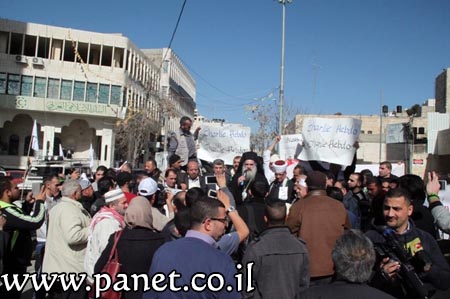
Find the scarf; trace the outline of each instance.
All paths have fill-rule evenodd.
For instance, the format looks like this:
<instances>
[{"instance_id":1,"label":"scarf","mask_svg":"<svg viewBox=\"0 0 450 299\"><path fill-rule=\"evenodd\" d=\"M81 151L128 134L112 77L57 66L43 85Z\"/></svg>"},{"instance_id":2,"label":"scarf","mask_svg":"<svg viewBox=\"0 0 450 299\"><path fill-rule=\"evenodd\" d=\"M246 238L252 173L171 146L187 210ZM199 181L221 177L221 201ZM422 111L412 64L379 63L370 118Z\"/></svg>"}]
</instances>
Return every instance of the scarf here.
<instances>
[{"instance_id":1,"label":"scarf","mask_svg":"<svg viewBox=\"0 0 450 299\"><path fill-rule=\"evenodd\" d=\"M90 230L93 231L96 224L105 219L116 219L119 223L122 228L125 226L124 217L115 210L115 209L104 206L95 214L91 222L90 226Z\"/></svg>"},{"instance_id":2,"label":"scarf","mask_svg":"<svg viewBox=\"0 0 450 299\"><path fill-rule=\"evenodd\" d=\"M150 202L146 198L141 196L136 196L138 197L133 198L130 203L125 213L125 221L126 225L130 228L141 227L147 228L153 230L153 224L152 209Z\"/></svg>"}]
</instances>

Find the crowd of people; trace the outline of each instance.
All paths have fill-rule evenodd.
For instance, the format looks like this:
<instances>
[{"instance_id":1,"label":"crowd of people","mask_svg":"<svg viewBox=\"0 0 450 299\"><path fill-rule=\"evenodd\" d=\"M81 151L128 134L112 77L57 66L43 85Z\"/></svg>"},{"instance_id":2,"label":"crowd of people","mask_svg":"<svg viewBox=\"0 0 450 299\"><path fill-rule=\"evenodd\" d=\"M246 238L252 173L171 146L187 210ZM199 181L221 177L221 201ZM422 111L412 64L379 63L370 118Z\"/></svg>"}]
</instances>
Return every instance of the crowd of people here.
<instances>
[{"instance_id":1,"label":"crowd of people","mask_svg":"<svg viewBox=\"0 0 450 299\"><path fill-rule=\"evenodd\" d=\"M129 275L146 273L151 277L161 273L167 275L160 283L168 282L173 269L179 274L175 283L179 287L192 285L191 278L200 273L208 275L220 273L227 288L216 290L207 288L176 291L172 288L144 290L144 286L122 292L122 298L343 298L350 296L368 298L424 298L432 295L435 290L444 290L450 287L450 267L437 243L438 231L450 232L450 212L443 207L439 199L439 183L436 173L428 174L426 185L420 177L409 174L399 177L392 175L392 165L387 161L380 164L377 178L368 170L357 172L350 166L345 169L317 161L298 161L291 165L272 152L281 137L277 136L261 157L251 151L235 157L229 169L221 159L214 160L208 167L197 158L195 142L199 129L191 133L192 120L184 116L180 122L180 129L171 136L169 145L168 168L160 170L154 158L147 159L144 171L133 171L131 164L124 165L118 170L99 165L92 179L74 168L63 183L56 174L45 177L39 194L29 193L20 205L16 205L20 195L17 185L8 177L0 177L0 271L7 280L12 280L12 274L25 274L35 251L36 273L87 273L83 286L93 285L94 274L103 272L115 243L122 273ZM34 298L87 298L91 296L86 289L64 291L57 282L50 291L35 291ZM0 298L21 298L20 290L6 291L4 284L0 289ZM201 277L196 281L206 283L207 278Z\"/></svg>"}]
</instances>

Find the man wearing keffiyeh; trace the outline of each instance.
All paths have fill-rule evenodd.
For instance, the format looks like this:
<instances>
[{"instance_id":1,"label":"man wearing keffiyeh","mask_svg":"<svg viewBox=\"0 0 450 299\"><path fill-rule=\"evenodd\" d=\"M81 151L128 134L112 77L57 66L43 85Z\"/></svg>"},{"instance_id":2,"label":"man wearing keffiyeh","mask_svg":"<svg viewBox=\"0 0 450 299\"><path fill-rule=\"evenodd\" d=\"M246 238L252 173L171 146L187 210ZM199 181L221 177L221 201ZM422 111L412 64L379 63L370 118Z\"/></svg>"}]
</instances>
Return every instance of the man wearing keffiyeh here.
<instances>
[{"instance_id":1,"label":"man wearing keffiyeh","mask_svg":"<svg viewBox=\"0 0 450 299\"><path fill-rule=\"evenodd\" d=\"M111 234L123 229L125 225L124 218L125 211L128 206L124 193L120 189L116 189L105 193L105 200L106 206L102 207L99 212L96 213L91 222L89 229L89 236L84 265L89 281L93 283L92 276L95 264L108 243L108 240Z\"/></svg>"}]
</instances>

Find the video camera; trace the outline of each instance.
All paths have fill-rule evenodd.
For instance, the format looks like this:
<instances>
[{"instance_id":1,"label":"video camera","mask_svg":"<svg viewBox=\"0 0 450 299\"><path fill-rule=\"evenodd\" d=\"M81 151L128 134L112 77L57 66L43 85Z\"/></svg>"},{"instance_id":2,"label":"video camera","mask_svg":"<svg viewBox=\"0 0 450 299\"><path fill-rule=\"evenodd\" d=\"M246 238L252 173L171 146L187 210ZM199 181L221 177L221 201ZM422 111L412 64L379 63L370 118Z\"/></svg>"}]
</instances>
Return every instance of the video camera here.
<instances>
[{"instance_id":1,"label":"video camera","mask_svg":"<svg viewBox=\"0 0 450 299\"><path fill-rule=\"evenodd\" d=\"M386 226L375 226L376 230L384 237L385 243L375 244L375 250L380 258L383 259L387 257L391 260L399 262L400 266L398 276L406 290L407 294L412 298L430 298L432 294L426 287L419 276L418 273L426 272L430 270L432 265L431 259L428 254L423 250L419 251L413 256L405 249L403 245L398 239L394 231Z\"/></svg>"}]
</instances>

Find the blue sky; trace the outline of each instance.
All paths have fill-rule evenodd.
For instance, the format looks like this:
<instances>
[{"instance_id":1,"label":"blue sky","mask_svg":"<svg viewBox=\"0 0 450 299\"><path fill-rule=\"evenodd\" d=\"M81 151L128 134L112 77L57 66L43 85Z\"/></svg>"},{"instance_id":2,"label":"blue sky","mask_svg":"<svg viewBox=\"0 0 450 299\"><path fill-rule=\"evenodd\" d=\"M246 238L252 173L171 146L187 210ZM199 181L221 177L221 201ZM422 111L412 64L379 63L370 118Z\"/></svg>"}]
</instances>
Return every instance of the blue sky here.
<instances>
[{"instance_id":1,"label":"blue sky","mask_svg":"<svg viewBox=\"0 0 450 299\"><path fill-rule=\"evenodd\" d=\"M380 94L383 93L383 102L393 109L397 104L407 108L434 96L434 80L443 68L450 68L450 0L295 0L287 5L285 87L285 101L292 107L308 113L328 114L338 112L345 114L378 114L380 109ZM224 118L228 121L252 125L245 113L245 106L260 103L262 98L280 85L281 20L281 5L275 0L188 0L172 47L188 68L197 83L197 106L200 113L209 118ZM24 0L0 0L0 17L17 20L106 33L122 33L133 41L139 48L154 48L167 47L183 2L179 0L116 1L90 0L65 1L55 0L28 1ZM278 89L274 98L278 100Z\"/></svg>"}]
</instances>

